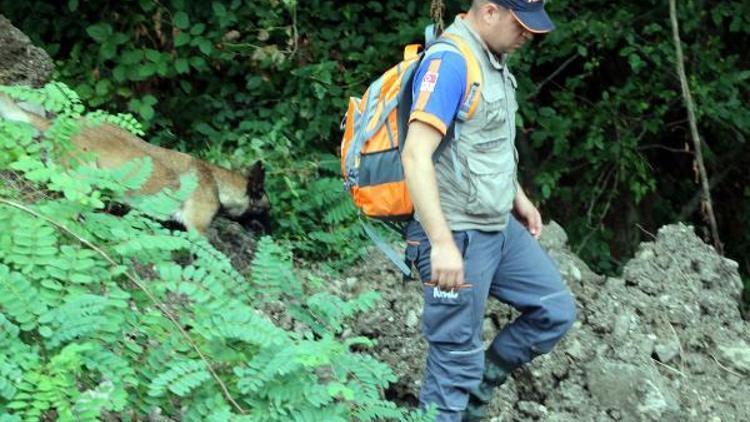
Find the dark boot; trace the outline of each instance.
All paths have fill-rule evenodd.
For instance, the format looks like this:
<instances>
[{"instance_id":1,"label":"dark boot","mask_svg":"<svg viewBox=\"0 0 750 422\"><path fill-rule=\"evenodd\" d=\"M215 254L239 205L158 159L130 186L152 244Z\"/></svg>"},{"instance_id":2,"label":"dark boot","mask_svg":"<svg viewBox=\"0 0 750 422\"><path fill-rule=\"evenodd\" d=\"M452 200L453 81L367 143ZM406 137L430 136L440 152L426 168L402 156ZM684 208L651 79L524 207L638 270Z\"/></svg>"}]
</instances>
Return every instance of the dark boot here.
<instances>
[{"instance_id":1,"label":"dark boot","mask_svg":"<svg viewBox=\"0 0 750 422\"><path fill-rule=\"evenodd\" d=\"M473 422L482 420L488 417L488 405L493 395L496 388L500 386L506 381L510 371L505 365L499 364L490 355L489 350L485 356L485 368L482 380L477 388L469 392L469 399L467 407L462 418L462 422Z\"/></svg>"}]
</instances>

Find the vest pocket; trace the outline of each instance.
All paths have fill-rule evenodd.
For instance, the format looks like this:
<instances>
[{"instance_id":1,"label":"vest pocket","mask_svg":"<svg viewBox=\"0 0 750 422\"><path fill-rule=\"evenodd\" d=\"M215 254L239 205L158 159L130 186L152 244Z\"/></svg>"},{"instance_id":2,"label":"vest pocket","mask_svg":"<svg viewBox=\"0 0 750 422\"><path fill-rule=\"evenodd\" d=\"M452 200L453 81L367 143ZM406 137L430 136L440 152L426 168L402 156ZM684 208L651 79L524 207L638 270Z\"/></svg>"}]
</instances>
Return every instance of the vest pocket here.
<instances>
[{"instance_id":1,"label":"vest pocket","mask_svg":"<svg viewBox=\"0 0 750 422\"><path fill-rule=\"evenodd\" d=\"M424 285L423 289L424 295L423 330L426 339L430 342L441 343L462 344L470 341L475 326L473 307L473 287L467 287L452 291L444 291L438 288Z\"/></svg>"},{"instance_id":2,"label":"vest pocket","mask_svg":"<svg viewBox=\"0 0 750 422\"><path fill-rule=\"evenodd\" d=\"M467 161L469 185L469 197L466 207L467 214L483 217L495 218L504 214L511 210L516 191L515 180L515 159L506 138L499 138L494 140L473 145L472 155Z\"/></svg>"}]
</instances>

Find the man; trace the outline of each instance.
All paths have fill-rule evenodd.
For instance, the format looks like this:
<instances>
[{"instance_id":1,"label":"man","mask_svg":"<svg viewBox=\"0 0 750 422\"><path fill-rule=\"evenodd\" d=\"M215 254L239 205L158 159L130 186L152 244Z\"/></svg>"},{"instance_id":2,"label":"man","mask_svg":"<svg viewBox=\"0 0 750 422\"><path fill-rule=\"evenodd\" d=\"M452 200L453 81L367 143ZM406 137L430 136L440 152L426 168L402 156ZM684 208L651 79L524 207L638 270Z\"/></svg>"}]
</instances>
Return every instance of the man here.
<instances>
[{"instance_id":1,"label":"man","mask_svg":"<svg viewBox=\"0 0 750 422\"><path fill-rule=\"evenodd\" d=\"M424 284L423 332L429 344L425 375L420 394L422 406L435 404L439 411L438 421L478 420L486 416L486 408L494 389L504 381L510 371L551 350L575 321L575 302L553 263L536 241L542 230L541 215L517 183L517 153L515 147L516 82L505 64L506 56L519 48L536 33L545 33L554 29L541 0L474 0L468 14L458 17L446 31L462 38L470 47L482 71L481 98L472 117L465 121L456 121L466 86L467 61L453 46L438 43L430 48L414 79L413 94L415 98L402 159L407 184L417 217L407 228L407 257L416 267ZM483 345L482 328L486 300L490 295L518 309L522 314L500 332L485 352ZM455 120L455 134L440 151L438 146Z\"/></svg>"}]
</instances>

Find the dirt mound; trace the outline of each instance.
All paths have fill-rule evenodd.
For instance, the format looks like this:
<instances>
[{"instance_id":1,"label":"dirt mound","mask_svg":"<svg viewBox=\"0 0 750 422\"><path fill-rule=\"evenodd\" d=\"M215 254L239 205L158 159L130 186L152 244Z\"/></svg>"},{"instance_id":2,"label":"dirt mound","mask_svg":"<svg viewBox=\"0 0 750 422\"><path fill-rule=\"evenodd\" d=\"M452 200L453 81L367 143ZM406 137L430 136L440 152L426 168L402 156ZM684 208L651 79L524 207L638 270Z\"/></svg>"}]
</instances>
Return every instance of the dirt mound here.
<instances>
[{"instance_id":1,"label":"dirt mound","mask_svg":"<svg viewBox=\"0 0 750 422\"><path fill-rule=\"evenodd\" d=\"M741 285L736 263L721 257L695 235L690 227L678 224L662 227L654 241L641 244L637 254L626 266L621 277L614 278L597 275L567 248L567 237L559 226L553 223L546 228L542 243L556 262L577 299L579 317L574 327L552 354L540 357L529 366L516 371L495 397L493 413L496 421L603 421L610 420L739 421L750 420L750 340L750 324L742 320L739 309ZM374 250L371 263L332 283L332 288L344 296L350 296L367 289L375 289L383 295L377 309L360 317L352 329L353 335L366 335L379 341L372 353L390 364L400 379L389 391L390 397L406 403L415 403L420 381L426 348L420 334L421 290L416 283L405 283ZM492 300L485 319L485 339L490 340L498 329L515 316L515 310Z\"/></svg>"}]
</instances>

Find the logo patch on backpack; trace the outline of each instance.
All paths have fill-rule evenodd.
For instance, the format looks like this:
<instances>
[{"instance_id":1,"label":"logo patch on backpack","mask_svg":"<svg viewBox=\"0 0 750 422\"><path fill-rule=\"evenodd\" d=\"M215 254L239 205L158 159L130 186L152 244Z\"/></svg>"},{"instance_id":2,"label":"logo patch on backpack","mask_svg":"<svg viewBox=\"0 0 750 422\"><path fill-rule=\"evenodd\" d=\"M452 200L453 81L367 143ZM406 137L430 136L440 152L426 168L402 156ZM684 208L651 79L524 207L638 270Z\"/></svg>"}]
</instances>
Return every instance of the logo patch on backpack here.
<instances>
[{"instance_id":1,"label":"logo patch on backpack","mask_svg":"<svg viewBox=\"0 0 750 422\"><path fill-rule=\"evenodd\" d=\"M438 78L438 72L429 71L425 73L420 86L420 91L433 92Z\"/></svg>"}]
</instances>

